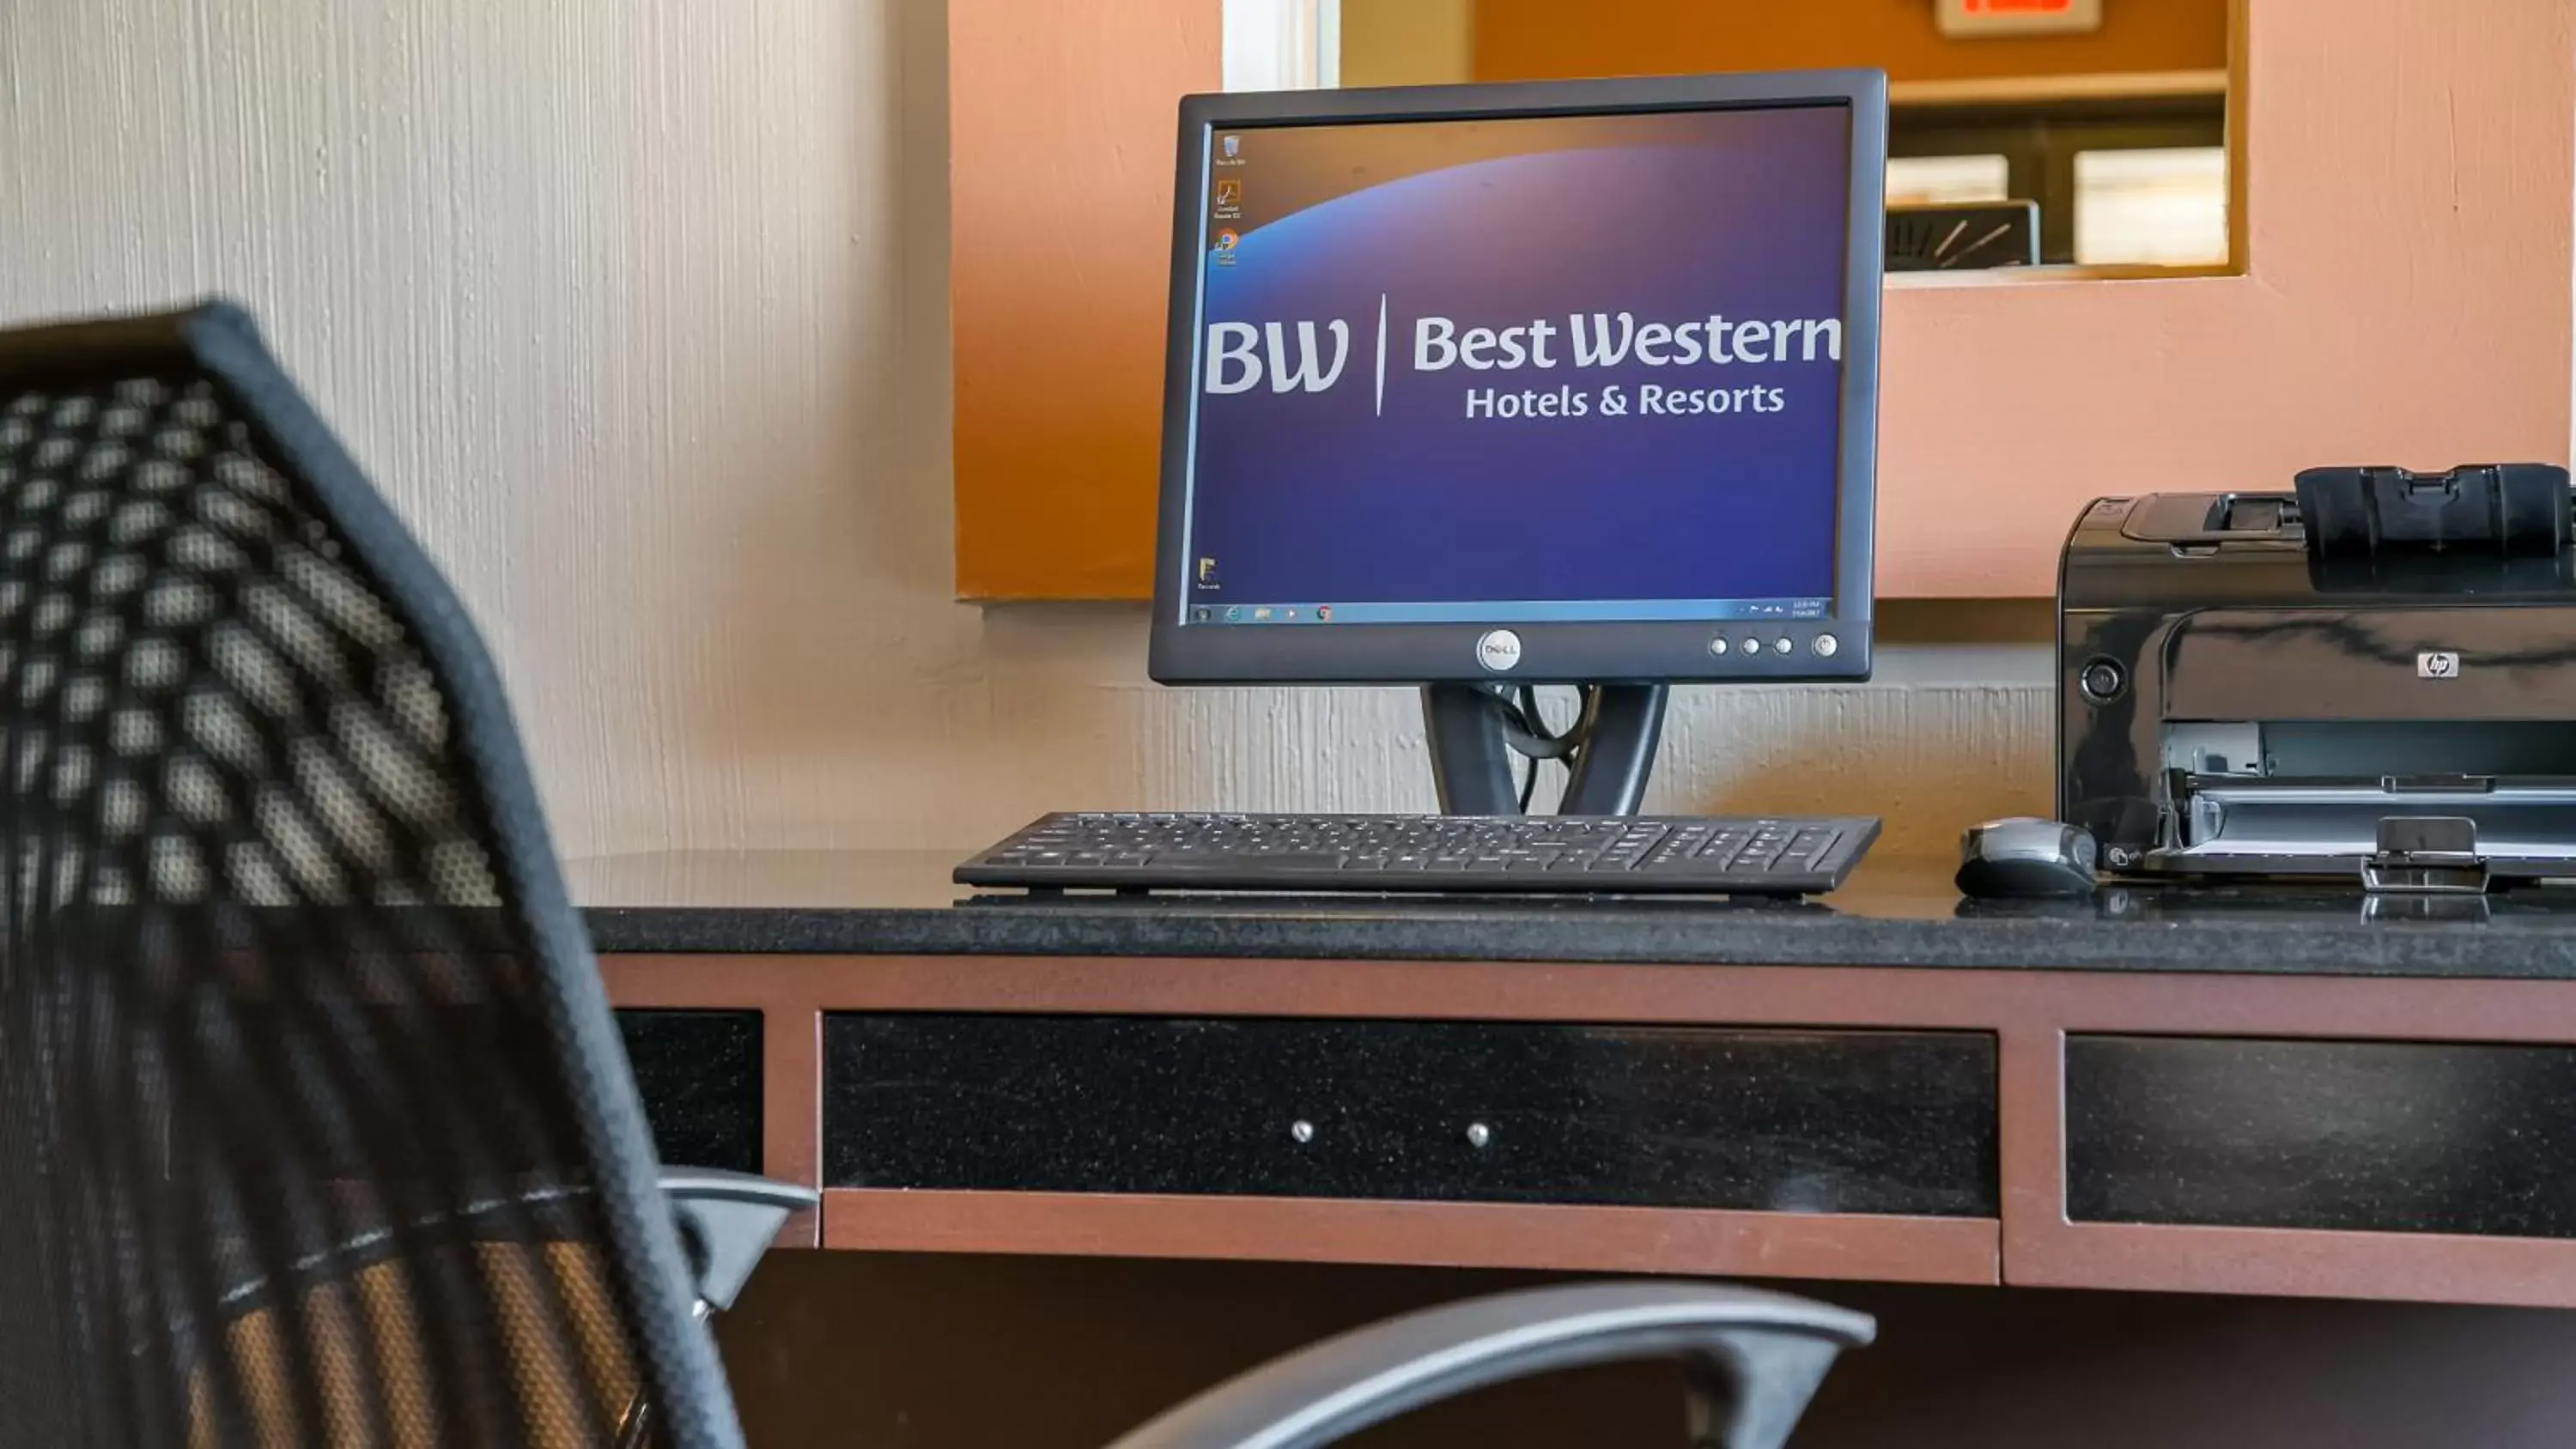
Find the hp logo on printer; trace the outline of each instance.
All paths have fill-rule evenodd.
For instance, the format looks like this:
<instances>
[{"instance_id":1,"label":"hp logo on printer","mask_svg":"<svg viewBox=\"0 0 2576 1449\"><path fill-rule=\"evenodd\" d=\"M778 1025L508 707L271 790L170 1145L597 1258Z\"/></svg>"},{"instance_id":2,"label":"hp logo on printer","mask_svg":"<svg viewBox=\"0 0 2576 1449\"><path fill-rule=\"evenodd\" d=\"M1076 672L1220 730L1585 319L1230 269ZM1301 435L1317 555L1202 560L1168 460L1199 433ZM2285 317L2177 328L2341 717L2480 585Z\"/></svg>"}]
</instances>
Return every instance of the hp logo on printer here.
<instances>
[{"instance_id":1,"label":"hp logo on printer","mask_svg":"<svg viewBox=\"0 0 2576 1449\"><path fill-rule=\"evenodd\" d=\"M2417 654L2416 665L2418 678L2430 680L2456 679L2461 673L2461 657L2455 651L2422 651Z\"/></svg>"}]
</instances>

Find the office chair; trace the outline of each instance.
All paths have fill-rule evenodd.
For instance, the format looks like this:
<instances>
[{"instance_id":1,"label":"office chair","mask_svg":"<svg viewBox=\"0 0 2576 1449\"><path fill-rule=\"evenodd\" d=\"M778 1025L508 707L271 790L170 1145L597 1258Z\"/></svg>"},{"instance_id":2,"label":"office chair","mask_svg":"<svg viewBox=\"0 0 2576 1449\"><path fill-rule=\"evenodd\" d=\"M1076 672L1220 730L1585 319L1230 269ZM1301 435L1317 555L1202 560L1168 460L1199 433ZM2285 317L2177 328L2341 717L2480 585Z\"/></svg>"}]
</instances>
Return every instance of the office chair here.
<instances>
[{"instance_id":1,"label":"office chair","mask_svg":"<svg viewBox=\"0 0 2576 1449\"><path fill-rule=\"evenodd\" d=\"M807 1188L658 1165L589 945L566 893L496 673L459 601L232 307L217 303L178 313L0 333L0 1447L479 1446L733 1447L741 1436L704 1319L728 1305ZM1696 1442L1733 1449L1779 1446L1838 1351L1871 1337L1865 1316L1718 1286L1589 1284L1469 1301L1361 1330L1225 1384L1120 1441L1130 1449L1317 1445L1439 1397L1552 1368L1646 1355L1688 1364Z\"/></svg>"}]
</instances>

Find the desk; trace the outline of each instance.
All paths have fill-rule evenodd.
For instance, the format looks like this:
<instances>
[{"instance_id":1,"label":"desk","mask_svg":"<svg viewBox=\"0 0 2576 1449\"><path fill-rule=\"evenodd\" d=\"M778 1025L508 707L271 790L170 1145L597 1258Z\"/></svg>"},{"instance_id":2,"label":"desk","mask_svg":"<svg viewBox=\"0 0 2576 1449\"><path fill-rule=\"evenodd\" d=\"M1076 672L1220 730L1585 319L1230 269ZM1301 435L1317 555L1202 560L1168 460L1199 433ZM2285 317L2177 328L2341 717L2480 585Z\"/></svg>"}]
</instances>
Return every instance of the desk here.
<instances>
[{"instance_id":1,"label":"desk","mask_svg":"<svg viewBox=\"0 0 2576 1449\"><path fill-rule=\"evenodd\" d=\"M2576 1306L2576 912L2576 895L2502 897L2486 921L2370 921L2354 895L2113 891L2091 905L1963 912L1937 871L1877 860L1828 905L1017 899L958 904L945 854L639 856L575 863L574 877L665 1153L822 1185L824 1206L790 1241L837 1249L1401 1264Z\"/></svg>"}]
</instances>

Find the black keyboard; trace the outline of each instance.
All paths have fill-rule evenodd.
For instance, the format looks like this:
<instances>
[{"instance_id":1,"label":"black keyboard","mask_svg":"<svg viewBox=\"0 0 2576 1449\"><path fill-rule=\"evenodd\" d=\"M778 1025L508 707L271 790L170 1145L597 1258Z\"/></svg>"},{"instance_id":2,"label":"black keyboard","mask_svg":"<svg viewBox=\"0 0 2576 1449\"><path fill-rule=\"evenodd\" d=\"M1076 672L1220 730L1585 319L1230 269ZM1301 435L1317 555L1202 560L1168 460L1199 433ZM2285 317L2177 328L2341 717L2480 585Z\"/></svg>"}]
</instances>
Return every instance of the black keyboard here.
<instances>
[{"instance_id":1,"label":"black keyboard","mask_svg":"<svg viewBox=\"0 0 2576 1449\"><path fill-rule=\"evenodd\" d=\"M1051 814L956 868L957 883L983 887L1204 891L1813 894L1838 888L1879 833L1874 818L1526 817L1158 813Z\"/></svg>"}]
</instances>

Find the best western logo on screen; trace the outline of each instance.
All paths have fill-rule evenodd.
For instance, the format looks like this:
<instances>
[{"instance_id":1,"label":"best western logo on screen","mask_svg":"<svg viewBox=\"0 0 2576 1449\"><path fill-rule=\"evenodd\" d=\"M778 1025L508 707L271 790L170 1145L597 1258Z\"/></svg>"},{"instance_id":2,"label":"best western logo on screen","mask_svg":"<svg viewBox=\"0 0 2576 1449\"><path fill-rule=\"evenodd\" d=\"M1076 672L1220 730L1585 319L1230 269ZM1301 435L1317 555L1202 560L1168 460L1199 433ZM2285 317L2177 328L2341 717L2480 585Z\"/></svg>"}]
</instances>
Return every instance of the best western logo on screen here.
<instances>
[{"instance_id":1,"label":"best western logo on screen","mask_svg":"<svg viewBox=\"0 0 2576 1449\"><path fill-rule=\"evenodd\" d=\"M1672 321L1644 320L1625 310L1540 318L1501 327L1465 325L1442 315L1416 318L1401 362L1417 375L1597 371L1630 367L1680 372L1671 382L1581 384L1567 382L1549 390L1480 386L1463 377L1462 406L1468 418L1682 415L1779 412L1788 407L1788 389L1776 383L1724 386L1707 368L1840 362L1840 319L1738 319L1719 314ZM1207 332L1203 386L1208 394L1327 392L1343 380L1352 359L1354 326L1337 318L1323 321L1212 323ZM1378 411L1383 412L1390 328L1382 298L1372 363Z\"/></svg>"}]
</instances>

